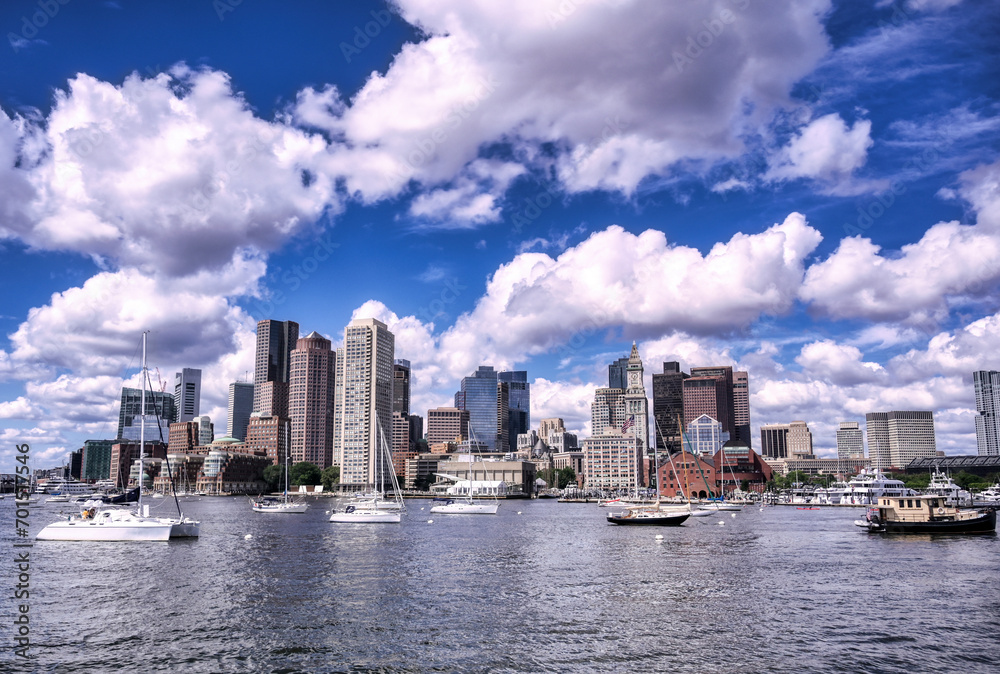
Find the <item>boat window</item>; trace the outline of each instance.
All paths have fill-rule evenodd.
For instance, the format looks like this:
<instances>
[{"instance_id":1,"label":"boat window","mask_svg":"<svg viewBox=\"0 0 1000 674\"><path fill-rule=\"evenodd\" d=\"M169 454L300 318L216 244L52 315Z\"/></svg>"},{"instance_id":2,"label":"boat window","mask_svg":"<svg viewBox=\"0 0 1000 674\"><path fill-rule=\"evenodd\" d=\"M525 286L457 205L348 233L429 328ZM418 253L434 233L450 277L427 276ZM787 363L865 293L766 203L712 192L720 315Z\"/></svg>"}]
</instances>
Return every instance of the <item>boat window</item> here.
<instances>
[{"instance_id":1,"label":"boat window","mask_svg":"<svg viewBox=\"0 0 1000 674\"><path fill-rule=\"evenodd\" d=\"M919 508L921 507L921 502L918 498L916 501L916 507Z\"/></svg>"},{"instance_id":2,"label":"boat window","mask_svg":"<svg viewBox=\"0 0 1000 674\"><path fill-rule=\"evenodd\" d=\"M904 507L904 500L900 499L899 502L899 506L900 508Z\"/></svg>"},{"instance_id":3,"label":"boat window","mask_svg":"<svg viewBox=\"0 0 1000 674\"><path fill-rule=\"evenodd\" d=\"M908 508L912 508L913 507L913 503L912 499L907 499L907 506Z\"/></svg>"}]
</instances>

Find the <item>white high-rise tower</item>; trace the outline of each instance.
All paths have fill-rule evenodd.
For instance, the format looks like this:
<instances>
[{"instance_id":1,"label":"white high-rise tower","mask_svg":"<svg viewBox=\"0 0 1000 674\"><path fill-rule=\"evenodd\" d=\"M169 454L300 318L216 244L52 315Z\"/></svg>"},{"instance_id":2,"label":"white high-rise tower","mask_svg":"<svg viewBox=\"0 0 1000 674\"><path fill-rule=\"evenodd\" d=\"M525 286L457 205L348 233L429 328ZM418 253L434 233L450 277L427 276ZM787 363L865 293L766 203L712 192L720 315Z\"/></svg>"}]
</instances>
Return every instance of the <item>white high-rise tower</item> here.
<instances>
[{"instance_id":1,"label":"white high-rise tower","mask_svg":"<svg viewBox=\"0 0 1000 674\"><path fill-rule=\"evenodd\" d=\"M364 488L375 483L376 475L383 476L387 481L391 466L382 447L382 440L390 444L392 436L392 410L394 347L394 337L385 324L373 318L353 320L345 329L342 369L338 362L337 372L342 373L343 385L337 423L339 427L339 464L341 468L341 485Z\"/></svg>"}]
</instances>

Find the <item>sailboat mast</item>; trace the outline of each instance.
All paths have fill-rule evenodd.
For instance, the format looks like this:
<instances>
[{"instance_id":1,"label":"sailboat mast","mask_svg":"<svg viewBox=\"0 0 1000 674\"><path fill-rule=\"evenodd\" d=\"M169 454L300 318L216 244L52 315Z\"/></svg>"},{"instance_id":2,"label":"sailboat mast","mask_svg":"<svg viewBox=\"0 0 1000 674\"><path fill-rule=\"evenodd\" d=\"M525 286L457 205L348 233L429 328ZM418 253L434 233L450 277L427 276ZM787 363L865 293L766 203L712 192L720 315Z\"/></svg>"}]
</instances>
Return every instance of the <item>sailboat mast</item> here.
<instances>
[{"instance_id":1,"label":"sailboat mast","mask_svg":"<svg viewBox=\"0 0 1000 674\"><path fill-rule=\"evenodd\" d=\"M140 420L139 466L138 483L138 494L137 505L141 513L144 464L144 447L145 425L146 401L146 332L142 332L142 350L141 373L142 380L141 389Z\"/></svg>"}]
</instances>

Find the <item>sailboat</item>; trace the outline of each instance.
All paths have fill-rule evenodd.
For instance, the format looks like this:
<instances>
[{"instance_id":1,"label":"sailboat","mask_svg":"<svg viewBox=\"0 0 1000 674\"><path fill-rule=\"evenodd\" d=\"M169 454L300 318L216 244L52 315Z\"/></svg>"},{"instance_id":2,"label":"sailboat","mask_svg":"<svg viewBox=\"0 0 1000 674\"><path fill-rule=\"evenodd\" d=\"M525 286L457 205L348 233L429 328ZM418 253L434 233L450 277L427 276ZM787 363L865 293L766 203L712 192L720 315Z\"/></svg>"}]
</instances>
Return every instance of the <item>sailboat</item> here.
<instances>
[{"instance_id":1,"label":"sailboat","mask_svg":"<svg viewBox=\"0 0 1000 674\"><path fill-rule=\"evenodd\" d=\"M381 450L375 458L374 472L376 497L371 500L349 503L342 512L332 511L329 521L339 523L399 523L405 509L395 472L392 468L391 455L380 425L376 418L376 423L378 430ZM393 489L392 499L397 505L396 510L389 510L379 507L378 498L381 489L385 483L385 472L388 465L391 478L390 482Z\"/></svg>"},{"instance_id":2,"label":"sailboat","mask_svg":"<svg viewBox=\"0 0 1000 674\"><path fill-rule=\"evenodd\" d=\"M462 496L449 496L445 502L431 507L430 512L442 514L497 514L499 506L499 499L495 493L492 502L473 498L473 460L472 449L478 445L470 424L470 432L472 440L470 444L468 479L468 493ZM461 481L457 477L445 474L434 473L436 476L451 480L457 483Z\"/></svg>"},{"instance_id":3,"label":"sailboat","mask_svg":"<svg viewBox=\"0 0 1000 674\"><path fill-rule=\"evenodd\" d=\"M135 510L115 507L108 508L88 507L78 514L46 526L36 535L36 540L81 541L168 541L171 537L174 524L178 524L180 533L182 521L165 518L149 517L149 505L142 505L142 492L145 431L146 375L146 332L142 338L142 395L140 425L139 470L138 477L139 485Z\"/></svg>"},{"instance_id":4,"label":"sailboat","mask_svg":"<svg viewBox=\"0 0 1000 674\"><path fill-rule=\"evenodd\" d=\"M660 499L660 488L658 470L658 455L655 442L654 445L654 464L655 502L651 505L630 506L621 511L609 513L606 518L609 523L620 525L639 525L678 526L688 519L691 513L691 507L661 506Z\"/></svg>"},{"instance_id":5,"label":"sailboat","mask_svg":"<svg viewBox=\"0 0 1000 674\"><path fill-rule=\"evenodd\" d=\"M286 446L285 452L284 489L283 497L281 500L270 497L261 497L257 499L251 499L252 510L256 512L275 513L305 513L309 507L307 503L303 502L289 501L289 462L290 446ZM291 441L286 432L286 443Z\"/></svg>"}]
</instances>

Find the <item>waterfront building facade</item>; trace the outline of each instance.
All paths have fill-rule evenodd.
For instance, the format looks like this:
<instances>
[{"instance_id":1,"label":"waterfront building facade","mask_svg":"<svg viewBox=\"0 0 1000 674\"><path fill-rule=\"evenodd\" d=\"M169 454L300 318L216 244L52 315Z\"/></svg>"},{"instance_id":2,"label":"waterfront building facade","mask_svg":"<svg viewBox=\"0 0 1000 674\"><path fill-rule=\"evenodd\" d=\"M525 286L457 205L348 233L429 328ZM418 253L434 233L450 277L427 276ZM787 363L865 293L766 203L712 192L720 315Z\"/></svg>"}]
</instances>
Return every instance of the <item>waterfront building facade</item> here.
<instances>
[{"instance_id":1,"label":"waterfront building facade","mask_svg":"<svg viewBox=\"0 0 1000 674\"><path fill-rule=\"evenodd\" d=\"M975 425L977 441L978 454L982 456L1000 456L1000 371L974 371L973 376L976 410Z\"/></svg>"},{"instance_id":2,"label":"waterfront building facade","mask_svg":"<svg viewBox=\"0 0 1000 674\"><path fill-rule=\"evenodd\" d=\"M582 441L583 469L586 476L586 488L609 491L631 491L645 484L642 473L642 455L638 436L607 426L602 432Z\"/></svg>"},{"instance_id":3,"label":"waterfront building facade","mask_svg":"<svg viewBox=\"0 0 1000 674\"><path fill-rule=\"evenodd\" d=\"M226 435L242 440L246 439L247 426L253 410L253 398L254 384L244 382L232 382L229 386Z\"/></svg>"},{"instance_id":4,"label":"waterfront building facade","mask_svg":"<svg viewBox=\"0 0 1000 674\"><path fill-rule=\"evenodd\" d=\"M662 498L700 499L717 497L720 493L713 455L703 455L684 450L671 454L671 461L663 462L656 472L657 478L656 485Z\"/></svg>"},{"instance_id":5,"label":"waterfront building facade","mask_svg":"<svg viewBox=\"0 0 1000 674\"><path fill-rule=\"evenodd\" d=\"M278 416L288 419L288 390L290 374L290 356L297 343L299 334L299 324L293 321L279 321L267 319L258 322L257 327L254 379L254 399L253 412L268 416Z\"/></svg>"},{"instance_id":6,"label":"waterfront building facade","mask_svg":"<svg viewBox=\"0 0 1000 674\"><path fill-rule=\"evenodd\" d=\"M181 372L175 373L174 397L177 416L176 421L182 422L191 420L195 417L200 415L200 395L202 370L193 368L183 368Z\"/></svg>"},{"instance_id":7,"label":"waterfront building facade","mask_svg":"<svg viewBox=\"0 0 1000 674\"><path fill-rule=\"evenodd\" d=\"M392 398L394 351L394 336L382 322L372 318L354 319L344 330L343 408L340 420L341 455L338 462L341 467L341 484L347 488L361 490L375 486L381 488L388 484L391 466L382 448L384 443L388 445L392 431ZM384 483L376 485L376 476Z\"/></svg>"},{"instance_id":8,"label":"waterfront building facade","mask_svg":"<svg viewBox=\"0 0 1000 674\"><path fill-rule=\"evenodd\" d=\"M308 335L297 340L295 348L290 355L289 414L291 425L291 462L307 461L316 465L322 470L331 465L333 460L333 402L335 382L335 352L331 350L331 341L314 331Z\"/></svg>"},{"instance_id":9,"label":"waterfront building facade","mask_svg":"<svg viewBox=\"0 0 1000 674\"><path fill-rule=\"evenodd\" d=\"M263 416L255 414L250 417L247 428L247 436L244 443L247 452L264 454L272 465L284 465L286 452L290 442L290 424L289 420L276 416Z\"/></svg>"},{"instance_id":10,"label":"waterfront building facade","mask_svg":"<svg viewBox=\"0 0 1000 674\"><path fill-rule=\"evenodd\" d=\"M838 458L846 459L853 458L863 458L865 454L864 451L864 440L863 433L858 422L850 421L841 421L837 433L837 446Z\"/></svg>"},{"instance_id":11,"label":"waterfront building facade","mask_svg":"<svg viewBox=\"0 0 1000 674\"><path fill-rule=\"evenodd\" d=\"M428 410L427 423L427 441L430 445L443 442L450 442L466 440L469 436L469 411L453 407L445 407Z\"/></svg>"}]
</instances>

